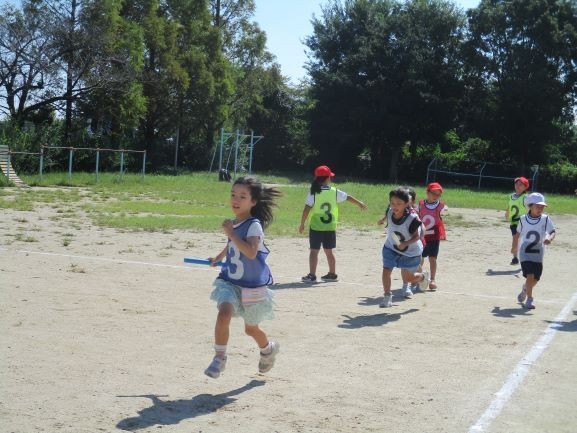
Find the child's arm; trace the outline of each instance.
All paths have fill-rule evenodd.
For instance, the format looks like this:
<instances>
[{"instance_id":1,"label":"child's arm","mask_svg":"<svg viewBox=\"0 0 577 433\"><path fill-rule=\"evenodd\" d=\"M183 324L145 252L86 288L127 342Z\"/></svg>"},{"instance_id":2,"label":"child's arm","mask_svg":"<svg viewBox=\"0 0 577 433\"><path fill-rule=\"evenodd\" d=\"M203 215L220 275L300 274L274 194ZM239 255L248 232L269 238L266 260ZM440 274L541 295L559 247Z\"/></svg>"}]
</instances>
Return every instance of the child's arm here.
<instances>
[{"instance_id":1,"label":"child's arm","mask_svg":"<svg viewBox=\"0 0 577 433\"><path fill-rule=\"evenodd\" d=\"M543 243L546 245L550 245L551 243L555 238L556 232L554 231L552 232L547 234L547 235Z\"/></svg>"},{"instance_id":2,"label":"child's arm","mask_svg":"<svg viewBox=\"0 0 577 433\"><path fill-rule=\"evenodd\" d=\"M301 233L302 234L304 230L304 226L310 212L312 208L306 205L305 205L302 212L300 225L299 228L299 233Z\"/></svg>"},{"instance_id":3,"label":"child's arm","mask_svg":"<svg viewBox=\"0 0 577 433\"><path fill-rule=\"evenodd\" d=\"M348 195L346 200L358 206L363 211L367 209L367 205L361 201L350 195Z\"/></svg>"},{"instance_id":4,"label":"child's arm","mask_svg":"<svg viewBox=\"0 0 577 433\"><path fill-rule=\"evenodd\" d=\"M210 266L215 267L217 266L217 263L221 261L226 257L227 247L225 246L223 250L215 257L213 258L211 257L209 258L210 262Z\"/></svg>"},{"instance_id":5,"label":"child's arm","mask_svg":"<svg viewBox=\"0 0 577 433\"><path fill-rule=\"evenodd\" d=\"M260 239L258 236L254 236L248 237L246 241L242 240L234 231L233 224L232 220L225 220L222 225L224 231L228 237L239 250L242 254L251 260L255 259L258 252L259 242L260 244Z\"/></svg>"},{"instance_id":6,"label":"child's arm","mask_svg":"<svg viewBox=\"0 0 577 433\"><path fill-rule=\"evenodd\" d=\"M410 245L420 240L420 236L418 228L411 236L409 239L402 242L398 245L398 248L402 250L403 249L404 249Z\"/></svg>"}]
</instances>

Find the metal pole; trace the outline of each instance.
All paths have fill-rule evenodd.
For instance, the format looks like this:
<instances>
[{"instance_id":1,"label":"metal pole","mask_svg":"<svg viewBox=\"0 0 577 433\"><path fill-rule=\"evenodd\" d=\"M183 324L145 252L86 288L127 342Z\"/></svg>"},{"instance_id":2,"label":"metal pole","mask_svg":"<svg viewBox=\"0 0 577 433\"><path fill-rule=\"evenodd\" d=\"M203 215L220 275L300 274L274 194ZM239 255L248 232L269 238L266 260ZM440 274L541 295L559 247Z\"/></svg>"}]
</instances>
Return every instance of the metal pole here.
<instances>
[{"instance_id":1,"label":"metal pole","mask_svg":"<svg viewBox=\"0 0 577 433\"><path fill-rule=\"evenodd\" d=\"M99 156L100 152L99 149L96 149L96 180L97 184L99 180Z\"/></svg>"},{"instance_id":2,"label":"metal pole","mask_svg":"<svg viewBox=\"0 0 577 433\"><path fill-rule=\"evenodd\" d=\"M252 174L252 159L253 155L254 137L254 132L255 131L251 130L251 137L249 153L249 174Z\"/></svg>"},{"instance_id":3,"label":"metal pole","mask_svg":"<svg viewBox=\"0 0 577 433\"><path fill-rule=\"evenodd\" d=\"M222 168L223 152L223 148L224 132L224 128L221 128L220 147L219 166L219 173Z\"/></svg>"},{"instance_id":4,"label":"metal pole","mask_svg":"<svg viewBox=\"0 0 577 433\"><path fill-rule=\"evenodd\" d=\"M41 146L40 151L40 159L39 170L39 174L40 182L42 182L43 173L44 157L44 148L45 147Z\"/></svg>"},{"instance_id":5,"label":"metal pole","mask_svg":"<svg viewBox=\"0 0 577 433\"><path fill-rule=\"evenodd\" d=\"M144 180L145 172L146 156L146 152L145 150L143 154L142 171L142 177Z\"/></svg>"},{"instance_id":6,"label":"metal pole","mask_svg":"<svg viewBox=\"0 0 577 433\"><path fill-rule=\"evenodd\" d=\"M69 148L69 158L68 177L68 181L71 182L72 167L73 153L73 148Z\"/></svg>"},{"instance_id":7,"label":"metal pole","mask_svg":"<svg viewBox=\"0 0 577 433\"><path fill-rule=\"evenodd\" d=\"M7 176L8 183L10 180L10 172L11 162L10 151L8 151L7 156Z\"/></svg>"},{"instance_id":8,"label":"metal pole","mask_svg":"<svg viewBox=\"0 0 577 433\"><path fill-rule=\"evenodd\" d=\"M478 189L480 189L481 185L482 175L482 173L486 165L486 163L484 163L479 173Z\"/></svg>"},{"instance_id":9,"label":"metal pole","mask_svg":"<svg viewBox=\"0 0 577 433\"><path fill-rule=\"evenodd\" d=\"M237 129L236 133L235 150L234 169L234 173L235 175L234 177L236 180L237 176L237 165L238 157L239 137L239 130Z\"/></svg>"},{"instance_id":10,"label":"metal pole","mask_svg":"<svg viewBox=\"0 0 577 433\"><path fill-rule=\"evenodd\" d=\"M124 151L121 151L120 171L120 178L121 180L123 176L124 166Z\"/></svg>"},{"instance_id":11,"label":"metal pole","mask_svg":"<svg viewBox=\"0 0 577 433\"><path fill-rule=\"evenodd\" d=\"M177 173L177 166L178 156L179 142L180 130L180 126L178 126L176 136L175 154L174 161L174 166L175 176Z\"/></svg>"}]
</instances>

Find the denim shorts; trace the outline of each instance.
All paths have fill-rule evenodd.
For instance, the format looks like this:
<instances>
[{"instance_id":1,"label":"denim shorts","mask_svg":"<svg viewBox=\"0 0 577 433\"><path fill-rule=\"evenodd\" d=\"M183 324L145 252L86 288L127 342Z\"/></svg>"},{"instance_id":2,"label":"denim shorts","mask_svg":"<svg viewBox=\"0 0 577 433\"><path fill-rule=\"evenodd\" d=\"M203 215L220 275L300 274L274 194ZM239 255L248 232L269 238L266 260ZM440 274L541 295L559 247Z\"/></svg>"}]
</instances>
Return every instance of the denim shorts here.
<instances>
[{"instance_id":1,"label":"denim shorts","mask_svg":"<svg viewBox=\"0 0 577 433\"><path fill-rule=\"evenodd\" d=\"M383 246L382 252L383 264L383 268L393 269L394 268L406 269L413 272L417 270L421 262L421 256L416 256L410 257L402 255L387 247Z\"/></svg>"}]
</instances>

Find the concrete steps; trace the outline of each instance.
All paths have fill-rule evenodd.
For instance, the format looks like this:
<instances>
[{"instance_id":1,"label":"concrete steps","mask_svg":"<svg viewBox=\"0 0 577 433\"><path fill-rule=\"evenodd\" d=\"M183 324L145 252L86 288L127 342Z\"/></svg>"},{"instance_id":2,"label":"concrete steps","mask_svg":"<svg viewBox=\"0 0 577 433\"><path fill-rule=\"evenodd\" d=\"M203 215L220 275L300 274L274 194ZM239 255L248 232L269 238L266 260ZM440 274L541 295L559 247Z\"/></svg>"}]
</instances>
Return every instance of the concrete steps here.
<instances>
[{"instance_id":1,"label":"concrete steps","mask_svg":"<svg viewBox=\"0 0 577 433\"><path fill-rule=\"evenodd\" d=\"M16 187L28 188L29 186L20 179L14 170L10 163L8 165L8 156L9 150L8 146L0 145L0 171L6 176L8 176L9 181L13 183Z\"/></svg>"}]
</instances>

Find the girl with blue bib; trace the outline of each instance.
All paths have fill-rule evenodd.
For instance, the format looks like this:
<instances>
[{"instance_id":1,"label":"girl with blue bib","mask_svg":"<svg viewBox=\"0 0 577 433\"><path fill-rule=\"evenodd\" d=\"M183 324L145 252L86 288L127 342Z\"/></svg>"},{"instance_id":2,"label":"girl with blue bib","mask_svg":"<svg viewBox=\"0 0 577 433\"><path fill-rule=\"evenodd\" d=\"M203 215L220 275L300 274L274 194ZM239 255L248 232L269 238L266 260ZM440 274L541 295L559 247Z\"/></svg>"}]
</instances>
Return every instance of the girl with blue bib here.
<instances>
[{"instance_id":1,"label":"girl with blue bib","mask_svg":"<svg viewBox=\"0 0 577 433\"><path fill-rule=\"evenodd\" d=\"M281 194L277 189L265 187L255 177L240 177L233 183L230 199L230 206L235 216L233 220L227 219L221 225L228 238L227 245L216 257L210 258L212 267L226 257L225 265L214 283L214 288L210 296L217 304L218 312L215 328L215 356L205 372L208 377L217 378L225 368L227 360L227 345L229 337L229 328L232 317L243 317L245 324L245 332L254 339L260 349L259 372L265 373L273 367L280 344L269 339L263 330L258 327L261 320L273 318L273 309L272 292L267 288L273 281L271 273L266 261L269 251L264 242L263 227L267 227L273 220L272 207L276 206L275 201Z\"/></svg>"}]
</instances>

